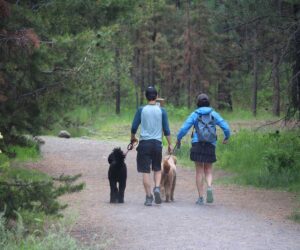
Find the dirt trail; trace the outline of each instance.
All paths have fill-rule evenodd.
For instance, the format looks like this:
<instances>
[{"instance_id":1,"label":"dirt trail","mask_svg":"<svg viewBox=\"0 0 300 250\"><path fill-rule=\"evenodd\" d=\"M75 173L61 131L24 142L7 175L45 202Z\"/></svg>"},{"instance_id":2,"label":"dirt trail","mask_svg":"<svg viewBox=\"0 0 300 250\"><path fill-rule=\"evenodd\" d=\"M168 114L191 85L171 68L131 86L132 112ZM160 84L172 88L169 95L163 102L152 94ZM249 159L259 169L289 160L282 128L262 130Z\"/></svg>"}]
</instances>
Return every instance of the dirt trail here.
<instances>
[{"instance_id":1,"label":"dirt trail","mask_svg":"<svg viewBox=\"0 0 300 250\"><path fill-rule=\"evenodd\" d=\"M293 205L292 193L279 192L232 186L214 185L215 201L213 205L195 206L196 194L194 179L194 172L191 170L179 168L174 203L164 203L159 206L145 207L143 203L145 198L140 176L136 173L135 160L136 154L135 150L129 152L126 161L128 168L128 177L125 198L125 204L109 205L109 187L107 177L108 164L107 157L114 146L121 146L124 151L126 144L117 142L108 142L80 139L62 139L51 137L44 137L46 144L42 146L43 159L38 163L32 164L32 166L53 175L83 173L82 179L86 184L84 191L64 197L64 201L70 204L68 211L78 213L78 219L72 233L79 241L93 244L99 241L103 236L112 239L111 243L106 248L111 249L300 249L300 226L284 218L291 213Z\"/></svg>"}]
</instances>

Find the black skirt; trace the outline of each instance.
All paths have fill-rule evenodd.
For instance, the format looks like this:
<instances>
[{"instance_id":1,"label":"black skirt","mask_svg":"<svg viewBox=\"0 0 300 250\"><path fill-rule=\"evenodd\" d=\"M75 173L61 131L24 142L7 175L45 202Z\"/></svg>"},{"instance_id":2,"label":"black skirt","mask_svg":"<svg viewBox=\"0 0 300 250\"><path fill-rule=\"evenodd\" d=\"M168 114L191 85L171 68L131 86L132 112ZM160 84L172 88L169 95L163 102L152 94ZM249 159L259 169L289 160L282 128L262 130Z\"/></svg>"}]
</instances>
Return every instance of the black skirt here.
<instances>
[{"instance_id":1,"label":"black skirt","mask_svg":"<svg viewBox=\"0 0 300 250\"><path fill-rule=\"evenodd\" d=\"M210 143L206 142L195 142L197 143L192 143L192 147L190 151L190 159L195 162L211 163L216 162L215 146Z\"/></svg>"}]
</instances>

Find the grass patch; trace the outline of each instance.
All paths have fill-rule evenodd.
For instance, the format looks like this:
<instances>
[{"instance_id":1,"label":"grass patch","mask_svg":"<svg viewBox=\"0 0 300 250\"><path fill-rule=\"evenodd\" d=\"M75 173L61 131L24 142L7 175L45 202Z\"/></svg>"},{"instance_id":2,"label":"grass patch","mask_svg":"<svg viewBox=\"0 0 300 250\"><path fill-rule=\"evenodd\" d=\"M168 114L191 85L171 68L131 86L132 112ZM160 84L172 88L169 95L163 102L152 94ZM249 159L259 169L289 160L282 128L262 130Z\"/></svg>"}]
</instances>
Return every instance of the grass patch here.
<instances>
[{"instance_id":1,"label":"grass patch","mask_svg":"<svg viewBox=\"0 0 300 250\"><path fill-rule=\"evenodd\" d=\"M9 146L8 151L14 153L16 156L15 161L22 162L35 161L40 159L40 153L38 147L35 145L23 147L24 146L20 146L14 145L16 146Z\"/></svg>"},{"instance_id":2,"label":"grass patch","mask_svg":"<svg viewBox=\"0 0 300 250\"><path fill-rule=\"evenodd\" d=\"M23 180L29 182L48 182L52 180L52 178L46 174L36 170L30 170L25 168L19 167L10 167L10 168L3 172L0 176L0 181L6 181L12 179Z\"/></svg>"},{"instance_id":3,"label":"grass patch","mask_svg":"<svg viewBox=\"0 0 300 250\"><path fill-rule=\"evenodd\" d=\"M297 211L296 209L288 218L298 223L300 223L300 210L299 207Z\"/></svg>"},{"instance_id":4,"label":"grass patch","mask_svg":"<svg viewBox=\"0 0 300 250\"><path fill-rule=\"evenodd\" d=\"M233 179L239 184L253 185L258 187L273 188L281 188L298 192L300 191L300 138L298 134L299 131L290 132L268 133L257 133L250 131L242 131L232 136L229 144L225 145L219 144L217 148L218 160L219 158L218 165L223 169L228 170L237 174L237 177Z\"/></svg>"},{"instance_id":5,"label":"grass patch","mask_svg":"<svg viewBox=\"0 0 300 250\"><path fill-rule=\"evenodd\" d=\"M24 227L22 214L18 214L18 219L17 223L15 227L9 230L7 228L5 219L2 212L0 215L0 249L7 250L17 250L21 249L28 250L46 250L61 249L84 250L101 249L105 249L109 246L110 242L108 239L101 239L100 243L96 245L89 246L85 246L81 244L74 238L70 235L70 231L73 225L66 225L64 220L56 221L56 223L49 225L48 229L42 235L37 231L33 233L29 234L26 227Z\"/></svg>"},{"instance_id":6,"label":"grass patch","mask_svg":"<svg viewBox=\"0 0 300 250\"><path fill-rule=\"evenodd\" d=\"M67 130L71 133L72 137L77 137L86 136L100 139L109 140L111 139L116 140L129 141L131 124L137 109L130 107L122 107L121 114L119 115L115 114L115 110L111 106L98 108L77 106L72 111L68 112L62 117L58 118L58 122L49 130L43 131L43 134L53 135L57 135L60 130ZM253 117L251 111L236 108L233 112L221 112L222 116L231 123L232 123L234 128L238 130L243 127L251 128L263 123L261 121L278 119L265 110L258 111L257 117ZM191 112L195 110L194 108L190 109L183 107L179 108L172 105L166 105L166 109L168 113L170 128L173 135L177 133L179 129Z\"/></svg>"},{"instance_id":7,"label":"grass patch","mask_svg":"<svg viewBox=\"0 0 300 250\"><path fill-rule=\"evenodd\" d=\"M115 114L114 111L109 108L105 109L93 109L89 107L76 107L74 110L68 113L63 117L53 126L51 130L42 131L44 134L53 135L57 135L60 130L66 130L70 133L72 137L76 137L87 136L89 137L107 140L109 139L118 140L127 140L130 136L130 129L132 120L136 110L125 110L119 115Z\"/></svg>"},{"instance_id":8,"label":"grass patch","mask_svg":"<svg viewBox=\"0 0 300 250\"><path fill-rule=\"evenodd\" d=\"M254 117L250 109L249 110L236 107L232 112L226 111L221 111L220 113L222 114L223 118L229 121L261 121L278 119L278 117L274 117L270 111L264 109L260 109L257 111L257 115Z\"/></svg>"}]
</instances>

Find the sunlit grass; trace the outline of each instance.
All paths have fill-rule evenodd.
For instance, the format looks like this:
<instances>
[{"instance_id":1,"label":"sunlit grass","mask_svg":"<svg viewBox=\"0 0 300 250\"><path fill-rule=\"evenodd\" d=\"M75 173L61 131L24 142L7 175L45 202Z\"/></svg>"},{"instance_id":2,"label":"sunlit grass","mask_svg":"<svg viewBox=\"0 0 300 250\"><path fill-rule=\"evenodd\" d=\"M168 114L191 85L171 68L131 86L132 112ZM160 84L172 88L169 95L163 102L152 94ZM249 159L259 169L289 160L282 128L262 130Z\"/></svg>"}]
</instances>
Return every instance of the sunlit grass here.
<instances>
[{"instance_id":1,"label":"sunlit grass","mask_svg":"<svg viewBox=\"0 0 300 250\"><path fill-rule=\"evenodd\" d=\"M9 151L15 153L16 155L16 156L15 160L20 162L35 161L39 159L40 159L40 154L37 146L36 145L32 145L32 146L23 147L19 146L11 146L9 147Z\"/></svg>"}]
</instances>

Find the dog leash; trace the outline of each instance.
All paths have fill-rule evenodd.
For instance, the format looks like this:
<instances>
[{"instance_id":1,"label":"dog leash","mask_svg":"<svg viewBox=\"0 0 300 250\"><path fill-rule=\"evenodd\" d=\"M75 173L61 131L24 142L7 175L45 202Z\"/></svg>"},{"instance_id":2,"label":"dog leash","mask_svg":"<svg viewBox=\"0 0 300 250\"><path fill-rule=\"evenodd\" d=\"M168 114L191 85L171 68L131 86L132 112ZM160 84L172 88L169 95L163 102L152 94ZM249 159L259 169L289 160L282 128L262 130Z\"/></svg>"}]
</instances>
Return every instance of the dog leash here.
<instances>
[{"instance_id":1,"label":"dog leash","mask_svg":"<svg viewBox=\"0 0 300 250\"><path fill-rule=\"evenodd\" d=\"M171 156L175 153L177 147L178 150L180 147L180 143L176 142L175 146L172 151L169 155L170 156L166 159L169 160Z\"/></svg>"},{"instance_id":2,"label":"dog leash","mask_svg":"<svg viewBox=\"0 0 300 250\"><path fill-rule=\"evenodd\" d=\"M136 141L132 141L128 144L127 148L127 152L125 154L125 158L127 156L128 152L132 150L138 143L138 140L134 140Z\"/></svg>"}]
</instances>

